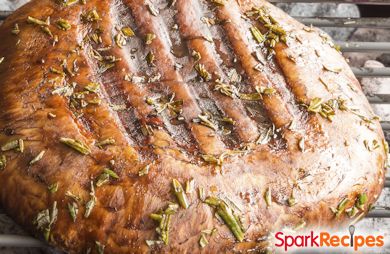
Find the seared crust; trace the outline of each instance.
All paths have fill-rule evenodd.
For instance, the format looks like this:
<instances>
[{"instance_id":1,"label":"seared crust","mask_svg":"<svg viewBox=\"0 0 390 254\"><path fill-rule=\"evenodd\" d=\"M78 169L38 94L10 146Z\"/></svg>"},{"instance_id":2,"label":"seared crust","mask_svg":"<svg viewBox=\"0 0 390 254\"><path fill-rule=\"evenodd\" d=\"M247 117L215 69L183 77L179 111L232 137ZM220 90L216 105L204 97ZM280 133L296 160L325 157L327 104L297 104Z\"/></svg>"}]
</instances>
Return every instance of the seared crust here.
<instances>
[{"instance_id":1,"label":"seared crust","mask_svg":"<svg viewBox=\"0 0 390 254\"><path fill-rule=\"evenodd\" d=\"M10 16L0 28L0 55L4 60L0 67L0 146L21 138L25 146L23 153L14 149L2 152L7 161L5 169L0 172L1 204L16 221L40 237L42 233L33 223L38 213L53 206L57 201L58 217L50 227L49 243L71 253L97 252L96 241L105 246L105 253L220 253L262 249L266 244L258 239L282 227L312 226L334 227L363 216L382 191L386 153L382 130L346 61L326 36L317 30L305 27L272 5L260 0L223 1L224 5L198 0L178 0L170 7L163 1L154 1L153 5L161 10L156 14L141 0L88 0L86 4L61 5L51 0L33 0ZM145 240L159 239L155 229L159 225L148 216L177 201L172 188L172 179L178 179L185 187L185 182L194 179L195 191L186 194L190 204L189 209L179 208L171 218L168 244L147 245ZM275 45L275 55L259 65L258 57L265 57L270 47L257 45L249 29L256 25L264 34L268 30L261 21L244 15L253 7L265 7L288 35L286 43L280 42ZM206 196L217 196L235 207L245 230L245 240L239 244L227 226L215 217L215 209L201 201L197 188L205 188ZM218 79L235 85L241 94L254 94L256 87L273 88L275 92L255 101L242 100L239 95L227 96L214 88ZM336 99L339 104L331 121L307 108L317 97L324 101ZM172 98L183 103L178 117L167 109L160 113L146 99L160 96ZM199 122L199 116L208 110L217 120L227 116L235 122L234 126L222 123L217 131ZM84 155L59 141L63 137L79 140L90 148L90 154ZM123 27L131 27L135 33L122 48L116 45L115 37ZM43 20L50 16L52 37L38 25L27 22L28 16ZM367 195L368 199L352 220L345 211L355 206L358 195ZM67 205L77 202L65 194L69 191L80 197L76 222L70 216ZM104 168L109 168L118 175L102 186L95 185ZM216 165L202 160L202 154L217 157L230 151L237 151ZM89 217L85 218L86 203L91 199L91 180L95 186L96 203ZM207 237L209 244L203 249L199 245L201 230L217 228L217 233ZM202 83L194 67L200 63L212 78ZM101 83L99 91L80 94L90 82ZM67 20L72 26L67 32L57 28L56 23L60 18ZM70 86L77 84L70 94L58 93L58 87ZM94 8L99 16L97 20L86 21L86 15ZM256 142L270 129L273 133L267 142ZM115 144L99 146L95 144L109 138L115 140ZM236 70L243 78L234 84L231 75ZM203 17L214 17L217 24L207 25ZM149 65L144 58L151 51L155 60ZM147 45L144 40L149 32L156 37ZM58 182L58 190L52 194L47 187ZM10 33L17 22L21 31L17 35ZM99 59L99 55L116 57L119 61ZM44 156L31 165L32 160L43 150ZM139 171L149 166L148 174L140 176ZM288 199L293 196L296 204L288 205ZM191 56L193 51L200 53L201 59ZM146 77L146 82L137 82L137 77ZM271 201L263 197L271 190ZM344 199L347 205L335 210ZM59 39L57 43L52 43L56 35Z\"/></svg>"}]
</instances>

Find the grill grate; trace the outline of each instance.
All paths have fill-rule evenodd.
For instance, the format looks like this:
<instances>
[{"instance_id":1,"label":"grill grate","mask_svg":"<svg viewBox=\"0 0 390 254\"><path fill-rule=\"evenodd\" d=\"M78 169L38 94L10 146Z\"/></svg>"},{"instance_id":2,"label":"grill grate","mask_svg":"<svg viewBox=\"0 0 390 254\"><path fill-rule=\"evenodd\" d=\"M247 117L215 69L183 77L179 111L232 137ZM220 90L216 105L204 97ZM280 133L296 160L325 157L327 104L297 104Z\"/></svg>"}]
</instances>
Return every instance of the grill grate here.
<instances>
[{"instance_id":1,"label":"grill grate","mask_svg":"<svg viewBox=\"0 0 390 254\"><path fill-rule=\"evenodd\" d=\"M390 17L386 18L354 18L332 17L294 17L304 24L320 27L359 28L384 29L390 29ZM390 53L390 42L371 42L362 41L358 42L336 42L340 47L343 52L356 52L365 53L369 52ZM32 248L47 247L46 244L34 238L28 236L10 235L0 235L0 247L19 247ZM331 2L336 3L350 3L376 5L390 5L390 0L269 0L271 3L327 3ZM360 68L351 68L357 77L390 77L390 67L376 68ZM378 96L369 98L370 103L390 106L390 89L385 88L378 92ZM390 207L376 206L365 218L383 218L390 219ZM382 126L385 131L390 131L390 119L381 121ZM10 11L0 11L0 23L13 12ZM387 176L384 184L385 188L390 189L390 177ZM390 113L389 107L386 112ZM382 99L387 96L389 99Z\"/></svg>"}]
</instances>

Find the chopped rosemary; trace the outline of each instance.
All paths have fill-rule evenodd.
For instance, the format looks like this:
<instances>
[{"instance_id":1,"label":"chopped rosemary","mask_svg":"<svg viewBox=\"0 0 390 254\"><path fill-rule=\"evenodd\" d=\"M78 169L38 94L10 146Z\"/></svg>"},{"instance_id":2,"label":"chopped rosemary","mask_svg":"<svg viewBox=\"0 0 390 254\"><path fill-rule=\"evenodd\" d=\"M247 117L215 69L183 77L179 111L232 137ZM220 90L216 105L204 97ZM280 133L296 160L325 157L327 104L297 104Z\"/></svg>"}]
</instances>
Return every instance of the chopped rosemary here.
<instances>
[{"instance_id":1,"label":"chopped rosemary","mask_svg":"<svg viewBox=\"0 0 390 254\"><path fill-rule=\"evenodd\" d=\"M66 196L70 198L79 203L83 200L78 196L74 194L70 191L68 191L65 193L65 197Z\"/></svg>"},{"instance_id":2,"label":"chopped rosemary","mask_svg":"<svg viewBox=\"0 0 390 254\"><path fill-rule=\"evenodd\" d=\"M194 179L190 179L192 180L187 180L186 183L185 191L187 194L191 194L193 192L195 183Z\"/></svg>"},{"instance_id":3,"label":"chopped rosemary","mask_svg":"<svg viewBox=\"0 0 390 254\"><path fill-rule=\"evenodd\" d=\"M155 99L148 97L146 99L146 103L154 107L157 112L157 114L159 114L163 112L167 109L169 109L171 114L174 116L180 115L182 111L183 100L174 100L175 98L175 94L173 94L169 97L161 97L157 99Z\"/></svg>"},{"instance_id":4,"label":"chopped rosemary","mask_svg":"<svg viewBox=\"0 0 390 254\"><path fill-rule=\"evenodd\" d=\"M172 182L173 188L176 196L178 200L180 205L185 209L187 209L189 206L188 200L183 188L181 184L177 179L173 179Z\"/></svg>"},{"instance_id":5,"label":"chopped rosemary","mask_svg":"<svg viewBox=\"0 0 390 254\"><path fill-rule=\"evenodd\" d=\"M210 81L211 79L211 74L208 72L203 64L197 63L194 67L196 71L197 71L199 75L203 80L204 81Z\"/></svg>"},{"instance_id":6,"label":"chopped rosemary","mask_svg":"<svg viewBox=\"0 0 390 254\"><path fill-rule=\"evenodd\" d=\"M100 20L100 17L97 11L95 10L97 9L94 9L89 11L83 15L83 20L84 20L88 22L95 22Z\"/></svg>"},{"instance_id":7,"label":"chopped rosemary","mask_svg":"<svg viewBox=\"0 0 390 254\"><path fill-rule=\"evenodd\" d=\"M338 217L344 212L349 201L349 199L347 198L345 198L341 200L337 207L334 211L334 212L336 216L337 217Z\"/></svg>"},{"instance_id":8,"label":"chopped rosemary","mask_svg":"<svg viewBox=\"0 0 390 254\"><path fill-rule=\"evenodd\" d=\"M210 197L206 198L205 203L215 208L217 213L222 219L229 228L238 241L241 242L244 240L244 233L237 216L234 215L233 211L228 205L226 202L216 197Z\"/></svg>"},{"instance_id":9,"label":"chopped rosemary","mask_svg":"<svg viewBox=\"0 0 390 254\"><path fill-rule=\"evenodd\" d=\"M138 175L141 176L147 175L149 172L151 164L149 164L145 166L139 171Z\"/></svg>"},{"instance_id":10,"label":"chopped rosemary","mask_svg":"<svg viewBox=\"0 0 390 254\"><path fill-rule=\"evenodd\" d=\"M60 18L56 23L57 27L62 30L66 31L70 30L72 26L71 25L67 20Z\"/></svg>"},{"instance_id":11,"label":"chopped rosemary","mask_svg":"<svg viewBox=\"0 0 390 254\"><path fill-rule=\"evenodd\" d=\"M105 246L106 245L101 244L99 241L95 241L96 249L98 254L104 254Z\"/></svg>"},{"instance_id":12,"label":"chopped rosemary","mask_svg":"<svg viewBox=\"0 0 390 254\"><path fill-rule=\"evenodd\" d=\"M151 51L146 55L146 59L145 57L147 63L149 66L153 66L154 65L155 57L154 53Z\"/></svg>"},{"instance_id":13,"label":"chopped rosemary","mask_svg":"<svg viewBox=\"0 0 390 254\"><path fill-rule=\"evenodd\" d=\"M198 115L198 119L194 119L194 122L198 122L203 125L212 129L213 129L215 132L218 128L215 123L214 123L211 115L206 113L202 113L204 114Z\"/></svg>"},{"instance_id":14,"label":"chopped rosemary","mask_svg":"<svg viewBox=\"0 0 390 254\"><path fill-rule=\"evenodd\" d=\"M31 160L29 164L32 165L36 163L42 159L45 153L45 151L41 151L37 156L32 159L34 160Z\"/></svg>"},{"instance_id":15,"label":"chopped rosemary","mask_svg":"<svg viewBox=\"0 0 390 254\"><path fill-rule=\"evenodd\" d=\"M12 34L17 35L20 33L20 29L18 23L16 23L15 22L14 27L11 32Z\"/></svg>"},{"instance_id":16,"label":"chopped rosemary","mask_svg":"<svg viewBox=\"0 0 390 254\"><path fill-rule=\"evenodd\" d=\"M49 192L53 194L57 192L59 187L59 183L57 182L52 184L47 187Z\"/></svg>"},{"instance_id":17,"label":"chopped rosemary","mask_svg":"<svg viewBox=\"0 0 390 254\"><path fill-rule=\"evenodd\" d=\"M224 6L226 2L226 0L209 0L210 2L216 5L220 6Z\"/></svg>"},{"instance_id":18,"label":"chopped rosemary","mask_svg":"<svg viewBox=\"0 0 390 254\"><path fill-rule=\"evenodd\" d=\"M121 30L122 33L127 37L131 37L135 35L134 31L129 27L123 27Z\"/></svg>"},{"instance_id":19,"label":"chopped rosemary","mask_svg":"<svg viewBox=\"0 0 390 254\"><path fill-rule=\"evenodd\" d=\"M159 9L156 7L150 2L148 2L147 5L147 7L150 13L154 16L158 16L159 12Z\"/></svg>"},{"instance_id":20,"label":"chopped rosemary","mask_svg":"<svg viewBox=\"0 0 390 254\"><path fill-rule=\"evenodd\" d=\"M205 235L206 234L201 234L199 241L199 244L201 248L205 248L208 244L209 243Z\"/></svg>"},{"instance_id":21,"label":"chopped rosemary","mask_svg":"<svg viewBox=\"0 0 390 254\"><path fill-rule=\"evenodd\" d=\"M169 234L171 217L174 213L175 214L179 207L177 204L171 203L170 203L166 209L158 212L159 213L154 213L150 215L150 218L158 222L159 226L156 230L159 235L159 240L160 240L166 245L168 245L169 241Z\"/></svg>"},{"instance_id":22,"label":"chopped rosemary","mask_svg":"<svg viewBox=\"0 0 390 254\"><path fill-rule=\"evenodd\" d=\"M119 176L113 171L107 168L105 168L102 173L97 179L96 183L96 187L100 187L105 184L109 182L110 180L110 178L117 179L119 179Z\"/></svg>"},{"instance_id":23,"label":"chopped rosemary","mask_svg":"<svg viewBox=\"0 0 390 254\"><path fill-rule=\"evenodd\" d=\"M68 203L68 210L73 222L76 222L77 216L79 210L78 208L78 204L75 202L71 202L73 203Z\"/></svg>"},{"instance_id":24,"label":"chopped rosemary","mask_svg":"<svg viewBox=\"0 0 390 254\"><path fill-rule=\"evenodd\" d=\"M364 140L363 142L365 147L366 147L367 150L371 152L380 147L379 142L376 140L372 140L371 144L368 140Z\"/></svg>"},{"instance_id":25,"label":"chopped rosemary","mask_svg":"<svg viewBox=\"0 0 390 254\"><path fill-rule=\"evenodd\" d=\"M9 151L13 150L18 151L22 153L24 152L24 143L23 139L16 139L18 140L13 140L8 142L1 146L1 151Z\"/></svg>"},{"instance_id":26,"label":"chopped rosemary","mask_svg":"<svg viewBox=\"0 0 390 254\"><path fill-rule=\"evenodd\" d=\"M74 139L63 137L61 139L60 137L60 142L75 150L84 155L87 155L91 153L90 148L86 145L80 141Z\"/></svg>"},{"instance_id":27,"label":"chopped rosemary","mask_svg":"<svg viewBox=\"0 0 390 254\"><path fill-rule=\"evenodd\" d=\"M43 21L39 19L29 16L28 15L27 21L28 23L37 25L42 26L48 26L50 25L50 21L49 17L46 21Z\"/></svg>"},{"instance_id":28,"label":"chopped rosemary","mask_svg":"<svg viewBox=\"0 0 390 254\"><path fill-rule=\"evenodd\" d=\"M0 155L0 171L5 169L7 162L6 156L4 155Z\"/></svg>"},{"instance_id":29,"label":"chopped rosemary","mask_svg":"<svg viewBox=\"0 0 390 254\"><path fill-rule=\"evenodd\" d=\"M235 86L228 84L223 83L219 80L217 80L214 89L215 91L219 91L220 93L232 98L234 98L238 93L237 88Z\"/></svg>"},{"instance_id":30,"label":"chopped rosemary","mask_svg":"<svg viewBox=\"0 0 390 254\"><path fill-rule=\"evenodd\" d=\"M46 209L38 213L33 222L37 229L43 232L44 238L47 241L49 241L50 237L51 228L54 223L56 222L58 214L57 203L58 202L54 201L52 209Z\"/></svg>"},{"instance_id":31,"label":"chopped rosemary","mask_svg":"<svg viewBox=\"0 0 390 254\"><path fill-rule=\"evenodd\" d=\"M288 199L288 205L291 207L295 205L296 203L296 201L294 197L293 192L290 197Z\"/></svg>"},{"instance_id":32,"label":"chopped rosemary","mask_svg":"<svg viewBox=\"0 0 390 254\"><path fill-rule=\"evenodd\" d=\"M157 36L153 33L147 33L145 39L145 43L146 45L150 45L156 37Z\"/></svg>"},{"instance_id":33,"label":"chopped rosemary","mask_svg":"<svg viewBox=\"0 0 390 254\"><path fill-rule=\"evenodd\" d=\"M102 140L97 143L96 142L96 146L100 148L100 149L104 149L102 148L109 145L114 145L116 143L115 139L111 138L107 138L107 139Z\"/></svg>"},{"instance_id":34,"label":"chopped rosemary","mask_svg":"<svg viewBox=\"0 0 390 254\"><path fill-rule=\"evenodd\" d=\"M257 27L253 26L250 29L252 34L254 38L259 44L264 42L266 38L265 37L260 31Z\"/></svg>"},{"instance_id":35,"label":"chopped rosemary","mask_svg":"<svg viewBox=\"0 0 390 254\"><path fill-rule=\"evenodd\" d=\"M271 189L272 188L268 187L265 192L264 194L264 198L268 209L270 207L272 203L272 198Z\"/></svg>"},{"instance_id":36,"label":"chopped rosemary","mask_svg":"<svg viewBox=\"0 0 390 254\"><path fill-rule=\"evenodd\" d=\"M87 218L89 217L92 211L96 204L97 200L95 193L95 191L94 187L93 182L90 183L91 187L90 196L90 200L86 203L85 208L85 210L84 217Z\"/></svg>"},{"instance_id":37,"label":"chopped rosemary","mask_svg":"<svg viewBox=\"0 0 390 254\"><path fill-rule=\"evenodd\" d=\"M97 93L98 92L100 88L100 84L99 83L91 82L89 84L84 87L84 89L88 91L93 93Z\"/></svg>"},{"instance_id":38,"label":"chopped rosemary","mask_svg":"<svg viewBox=\"0 0 390 254\"><path fill-rule=\"evenodd\" d=\"M365 209L364 208L364 205L367 203L368 199L368 197L366 193L360 193L357 198L356 203L356 207L360 209L361 210Z\"/></svg>"},{"instance_id":39,"label":"chopped rosemary","mask_svg":"<svg viewBox=\"0 0 390 254\"><path fill-rule=\"evenodd\" d=\"M340 73L342 70L342 68L338 67L333 67L323 64L323 68L328 71L336 73Z\"/></svg>"}]
</instances>

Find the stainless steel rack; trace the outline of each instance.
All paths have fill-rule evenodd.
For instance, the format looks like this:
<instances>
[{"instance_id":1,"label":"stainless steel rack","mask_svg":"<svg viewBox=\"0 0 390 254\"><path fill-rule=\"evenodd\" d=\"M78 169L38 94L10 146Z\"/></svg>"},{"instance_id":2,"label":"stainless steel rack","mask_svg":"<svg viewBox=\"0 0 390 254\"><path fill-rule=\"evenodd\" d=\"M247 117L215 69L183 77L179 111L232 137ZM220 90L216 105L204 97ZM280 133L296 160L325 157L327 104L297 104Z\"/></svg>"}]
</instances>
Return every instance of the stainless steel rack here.
<instances>
[{"instance_id":1,"label":"stainless steel rack","mask_svg":"<svg viewBox=\"0 0 390 254\"><path fill-rule=\"evenodd\" d=\"M358 28L387 29L390 33L390 17L386 18L356 18L334 17L296 17L296 19L307 25L311 25L321 27ZM359 53L373 52L390 53L390 42L373 42L362 41L358 42L336 42L341 48L342 52L361 52ZM34 238L28 236L12 235L0 235L0 247L13 247L38 248L47 247L46 244ZM269 0L273 3L327 3L350 3L372 5L390 5L390 0ZM357 77L368 77L372 78L379 77L390 77L390 67L376 68L365 68L351 68ZM387 111L390 115L390 84L388 84L389 87L380 88L376 96L368 99L373 104L384 106L388 106ZM390 219L390 203L383 207L376 206L365 218L381 218ZM384 130L390 132L390 117L381 121L382 126ZM0 10L0 23L13 12ZM385 184L385 188L390 188L390 177L386 177Z\"/></svg>"}]
</instances>

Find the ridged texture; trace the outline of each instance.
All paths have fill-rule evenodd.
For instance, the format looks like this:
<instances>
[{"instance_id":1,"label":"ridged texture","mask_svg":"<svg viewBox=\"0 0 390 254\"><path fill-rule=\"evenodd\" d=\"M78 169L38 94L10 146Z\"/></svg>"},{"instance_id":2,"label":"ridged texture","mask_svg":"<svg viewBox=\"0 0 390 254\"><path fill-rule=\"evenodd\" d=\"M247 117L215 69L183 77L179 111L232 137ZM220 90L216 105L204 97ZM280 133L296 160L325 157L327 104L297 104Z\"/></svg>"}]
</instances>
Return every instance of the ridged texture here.
<instances>
[{"instance_id":1,"label":"ridged texture","mask_svg":"<svg viewBox=\"0 0 390 254\"><path fill-rule=\"evenodd\" d=\"M1 152L7 159L5 169L0 172L0 203L16 221L41 238L42 233L32 222L39 212L51 208L57 201L58 219L51 225L50 244L72 253L98 252L96 241L105 246L105 253L229 253L263 249L268 243L258 240L281 227L296 227L300 225L331 227L353 220L343 210L338 217L332 211L344 198L348 198L346 209L353 207L358 196L366 193L368 200L357 216L365 214L382 190L386 155L382 130L362 92L359 84L342 56L320 31L305 27L265 1L227 1L221 6L210 1L194 0L176 0L171 7L164 1L145 2L141 0L88 0L85 4L77 3L67 7L50 0L34 0L10 16L0 28L0 58L5 57L0 67L0 146L17 139L24 139L24 153L13 150ZM169 202L178 202L172 187L172 179L177 179L185 188L185 182L193 179L195 190L186 195L190 205L188 209L179 208L171 218L168 244L147 246L145 240L158 240L157 223L148 216L165 208ZM287 43L280 42L275 45L275 55L259 65L259 58L267 59L267 47L257 44L250 30L254 26L266 34L267 29L261 21L244 16L253 7L266 8L287 34ZM206 196L217 196L225 200L241 218L245 233L245 241L239 243L227 226L215 217L216 209L202 202L197 192L197 188L205 188ZM317 113L309 112L307 106L316 98L327 100L342 98L347 101L348 110L337 109L332 122ZM272 88L275 92L255 101L244 100L238 96L229 97L215 89L219 81L225 84L232 83L240 93L254 94L259 87ZM104 168L110 168L118 177L101 186L95 186L96 203L87 219L84 215L91 191L90 182L96 183ZM158 114L153 104L160 96L182 104L179 119L167 109ZM60 39L57 43L37 25L27 23L28 15L44 21L49 15L51 20L50 31ZM59 141L63 137L79 140L90 148L90 153L85 156ZM131 27L135 33L122 48L116 45L115 37L123 27ZM67 206L74 201L65 194L69 191L81 198L76 222L72 221ZM219 125L217 132L198 121L201 114L210 114ZM207 237L209 243L204 249L199 246L201 230L217 228L217 233ZM52 92L67 84L77 84L71 97ZM230 152L220 166L203 160L205 155L217 157ZM108 69L103 71L101 56L114 56L118 60ZM84 92L90 82L101 84L98 92L75 96L76 92ZM59 30L55 24L61 17L73 25L69 31ZM203 66L211 78L203 82L193 66ZM100 20L86 22L84 16L95 9ZM64 58L70 70L63 77L52 69L63 70ZM115 144L98 147L97 143L108 138L115 140ZM58 182L58 191L52 194L47 187ZM97 98L101 100L100 104L79 105ZM17 22L21 32L17 35L10 33ZM30 163L42 150L46 153L34 163ZM204 17L215 19L217 24L208 25ZM156 37L146 45L145 39L149 33ZM149 52L155 57L151 64L145 60ZM98 41L85 39L99 32ZM159 9L155 16L147 4ZM289 206L288 201L293 195L296 204ZM234 125L221 121L225 117L230 118ZM138 173L147 166L150 170L144 175ZM233 83L232 74L238 74L240 78ZM136 82L140 77L145 77L146 82ZM271 189L271 199L265 197Z\"/></svg>"}]
</instances>

